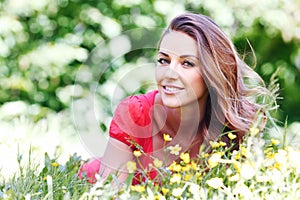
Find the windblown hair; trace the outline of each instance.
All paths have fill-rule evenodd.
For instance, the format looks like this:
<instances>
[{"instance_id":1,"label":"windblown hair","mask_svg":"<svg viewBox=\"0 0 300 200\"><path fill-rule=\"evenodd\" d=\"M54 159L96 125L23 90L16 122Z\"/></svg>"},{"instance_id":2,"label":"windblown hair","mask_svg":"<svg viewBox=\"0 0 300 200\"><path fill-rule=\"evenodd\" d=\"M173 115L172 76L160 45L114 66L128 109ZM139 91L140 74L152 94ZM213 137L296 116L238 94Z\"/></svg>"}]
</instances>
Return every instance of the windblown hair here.
<instances>
[{"instance_id":1,"label":"windblown hair","mask_svg":"<svg viewBox=\"0 0 300 200\"><path fill-rule=\"evenodd\" d=\"M186 13L174 18L166 30L163 36L167 34L171 31L180 31L190 36L197 42L198 48L199 60L201 68L200 70L207 86L209 90L209 98L207 103L206 114L203 125L203 138L204 143L215 139L221 135L220 126L225 127L225 131L236 131L237 136L237 143L241 142L244 135L250 128L259 112L263 113L263 109L264 105L257 102L256 99L260 96L267 96L269 92L265 87L263 81L258 74L243 61L239 56L232 42L227 35L223 32L219 26L208 17L200 14ZM229 139L225 133L221 139L228 143ZM246 84L246 80L249 80L256 83L254 85Z\"/></svg>"}]
</instances>

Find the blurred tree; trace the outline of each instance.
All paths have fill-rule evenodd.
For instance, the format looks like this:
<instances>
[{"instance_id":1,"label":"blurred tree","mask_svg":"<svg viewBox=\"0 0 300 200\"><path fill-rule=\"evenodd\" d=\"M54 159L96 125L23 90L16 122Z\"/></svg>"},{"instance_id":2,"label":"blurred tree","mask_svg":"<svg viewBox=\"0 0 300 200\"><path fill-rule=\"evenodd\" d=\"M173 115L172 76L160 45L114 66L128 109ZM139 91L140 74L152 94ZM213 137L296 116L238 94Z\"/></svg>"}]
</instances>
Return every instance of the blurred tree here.
<instances>
[{"instance_id":1,"label":"blurred tree","mask_svg":"<svg viewBox=\"0 0 300 200\"><path fill-rule=\"evenodd\" d=\"M158 27L163 28L172 17L185 11L192 11L206 14L213 18L228 34L234 41L240 53L247 55L252 52L246 38L253 47L257 57L257 71L267 82L272 74L279 68L280 96L284 98L279 101L280 108L276 115L282 122L288 114L290 122L300 119L298 112L300 103L300 52L299 47L300 35L299 31L300 21L299 13L300 5L298 0L261 1L257 0L247 1L212 0L208 1L191 0L185 1L153 0L103 0L99 1L73 0L5 0L0 2L0 104L10 101L20 100L58 111L69 107L72 97L80 99L94 92L109 106L109 95L104 91L109 89L114 75L125 66L134 66L138 63L152 61L156 51L144 48L136 49L116 57L116 50L122 45L126 47L126 39L121 41L114 49L110 48L115 38L124 35L138 43L138 35L130 36L122 33L138 28ZM146 40L154 43L158 40L160 32L152 33L145 38L139 38L139 42ZM140 89L135 89L135 92L144 92L148 89L143 84ZM100 85L101 91L94 89L95 82ZM90 55L94 51L98 51L92 59ZM128 95L129 91L124 91L123 96ZM254 64L250 55L249 63ZM100 43L102 48L95 49ZM149 40L152 36L154 40ZM111 113L110 108L107 112ZM102 66L103 70L99 70Z\"/></svg>"}]
</instances>

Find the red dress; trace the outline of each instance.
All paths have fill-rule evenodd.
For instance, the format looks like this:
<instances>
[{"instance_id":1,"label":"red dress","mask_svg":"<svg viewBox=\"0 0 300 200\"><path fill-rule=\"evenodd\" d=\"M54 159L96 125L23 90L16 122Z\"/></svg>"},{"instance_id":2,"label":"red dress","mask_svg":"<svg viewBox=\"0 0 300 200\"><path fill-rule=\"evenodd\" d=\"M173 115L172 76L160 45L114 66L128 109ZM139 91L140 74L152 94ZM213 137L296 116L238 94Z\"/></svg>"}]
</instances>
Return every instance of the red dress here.
<instances>
[{"instance_id":1,"label":"red dress","mask_svg":"<svg viewBox=\"0 0 300 200\"><path fill-rule=\"evenodd\" d=\"M153 108L155 97L158 92L157 90L145 94L137 95L128 97L123 100L117 107L114 114L110 127L109 133L110 137L118 140L130 146L133 151L139 149L145 152L146 155L141 156L139 158L143 167L143 168L147 168L149 164L153 164L153 160L147 155L152 155L153 150L152 135L152 118ZM97 162L99 166L95 168L95 160L93 166L93 171L96 170L95 173L88 173L94 176L99 170L101 162ZM156 175L156 172L152 170L147 178L153 179ZM140 174L136 174L133 184L140 182ZM80 169L85 168L84 172L88 170L87 164ZM82 172L79 173L80 177ZM94 177L88 177L91 179Z\"/></svg>"}]
</instances>

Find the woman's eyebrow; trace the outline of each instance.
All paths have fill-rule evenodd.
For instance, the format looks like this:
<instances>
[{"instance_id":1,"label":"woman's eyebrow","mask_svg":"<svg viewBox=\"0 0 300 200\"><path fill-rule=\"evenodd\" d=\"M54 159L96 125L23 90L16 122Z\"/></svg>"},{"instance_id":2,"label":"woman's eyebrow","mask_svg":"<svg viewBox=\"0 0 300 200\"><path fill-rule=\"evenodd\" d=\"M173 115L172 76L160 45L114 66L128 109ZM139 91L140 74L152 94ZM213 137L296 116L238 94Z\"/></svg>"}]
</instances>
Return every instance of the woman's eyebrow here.
<instances>
[{"instance_id":1,"label":"woman's eyebrow","mask_svg":"<svg viewBox=\"0 0 300 200\"><path fill-rule=\"evenodd\" d=\"M168 54L161 51L159 51L158 54L162 54L167 57L170 56Z\"/></svg>"},{"instance_id":2,"label":"woman's eyebrow","mask_svg":"<svg viewBox=\"0 0 300 200\"><path fill-rule=\"evenodd\" d=\"M197 59L198 59L198 56L187 54L185 55L181 55L178 57L182 58L193 57ZM160 51L159 50L158 54L161 54L167 57L169 56L167 53Z\"/></svg>"},{"instance_id":3,"label":"woman's eyebrow","mask_svg":"<svg viewBox=\"0 0 300 200\"><path fill-rule=\"evenodd\" d=\"M180 58L194 57L194 58L198 59L198 56L192 55L181 55Z\"/></svg>"}]
</instances>

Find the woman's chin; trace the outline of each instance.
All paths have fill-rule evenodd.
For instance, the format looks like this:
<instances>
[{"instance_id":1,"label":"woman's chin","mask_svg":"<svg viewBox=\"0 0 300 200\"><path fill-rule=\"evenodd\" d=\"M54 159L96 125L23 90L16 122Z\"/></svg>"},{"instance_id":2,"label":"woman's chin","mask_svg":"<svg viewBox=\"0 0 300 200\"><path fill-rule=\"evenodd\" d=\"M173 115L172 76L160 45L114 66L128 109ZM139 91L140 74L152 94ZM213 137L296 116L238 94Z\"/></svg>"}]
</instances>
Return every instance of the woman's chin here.
<instances>
[{"instance_id":1,"label":"woman's chin","mask_svg":"<svg viewBox=\"0 0 300 200\"><path fill-rule=\"evenodd\" d=\"M177 101L170 100L162 99L163 105L169 108L177 108L181 107L181 104Z\"/></svg>"}]
</instances>

